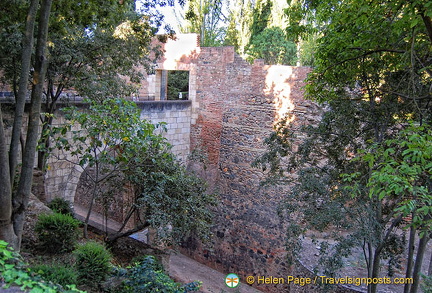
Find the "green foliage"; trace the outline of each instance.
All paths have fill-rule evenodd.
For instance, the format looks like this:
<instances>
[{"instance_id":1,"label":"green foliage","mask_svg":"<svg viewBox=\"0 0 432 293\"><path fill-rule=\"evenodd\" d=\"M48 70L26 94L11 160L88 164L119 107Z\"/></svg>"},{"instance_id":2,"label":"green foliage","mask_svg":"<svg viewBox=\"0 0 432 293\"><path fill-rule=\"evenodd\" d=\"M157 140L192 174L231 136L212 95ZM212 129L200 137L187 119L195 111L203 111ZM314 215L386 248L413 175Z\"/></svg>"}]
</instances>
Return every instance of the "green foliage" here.
<instances>
[{"instance_id":1,"label":"green foliage","mask_svg":"<svg viewBox=\"0 0 432 293\"><path fill-rule=\"evenodd\" d=\"M196 33L200 35L200 45L204 47L208 47L221 46L225 37L226 31L224 27L219 24L224 21L223 10L224 1L220 0L206 0L202 1L192 0L187 2L188 4L187 10L184 17L187 23L180 29L182 33Z\"/></svg>"},{"instance_id":2,"label":"green foliage","mask_svg":"<svg viewBox=\"0 0 432 293\"><path fill-rule=\"evenodd\" d=\"M189 85L189 72L187 71L169 71L168 74L167 97L168 100L175 100L179 99L179 94L181 91L182 95L182 99L188 99Z\"/></svg>"},{"instance_id":3,"label":"green foliage","mask_svg":"<svg viewBox=\"0 0 432 293\"><path fill-rule=\"evenodd\" d=\"M349 92L354 88L362 88L361 96L373 105L378 105L381 101L391 99L395 101L394 106L404 105L405 112L400 111L398 119L403 119L408 112L414 115L410 119L428 121L430 117L429 105L430 101L429 88L431 81L430 69L431 63L430 57L431 47L431 27L430 11L428 2L416 1L407 3L403 1L349 1L330 1L321 2L313 1L301 1L297 8L290 12L290 16L299 12L297 36L303 29L310 34L302 37L305 39L319 30L315 58L315 68L310 80L307 91L310 98L320 101L326 101L339 98L339 92ZM301 15L305 10L310 12L315 18L315 29L311 31L306 27L312 23L305 21L307 14Z\"/></svg>"},{"instance_id":4,"label":"green foliage","mask_svg":"<svg viewBox=\"0 0 432 293\"><path fill-rule=\"evenodd\" d=\"M115 164L124 161L124 150L126 146L135 142L140 142L144 146L150 146L153 142L157 144L163 142L164 138L160 135L153 134L157 126L154 125L144 120L140 120L140 114L139 110L133 102L122 99L108 98L100 102L90 101L89 111L82 111L75 107L65 108L66 118L70 121L66 125L57 128L53 128L52 132L55 144L53 147L69 152L79 162L79 166L84 168L88 166L92 167L98 164ZM71 132L71 138L67 139L64 134ZM73 129L75 124L80 125L77 130Z\"/></svg>"},{"instance_id":5,"label":"green foliage","mask_svg":"<svg viewBox=\"0 0 432 293\"><path fill-rule=\"evenodd\" d=\"M274 131L265 141L269 150L256 160L255 165L267 171L267 184L288 184L290 188L280 208L280 214L287 223L287 248L292 252L291 261L296 258L301 245L299 238L307 231L330 232L330 238L337 240L336 244L321 243L321 260L316 271L331 276L344 265L344 259L351 254L355 246L364 250L369 272L372 272L372 264L375 258L379 261L386 262L390 271L398 265L398 256L403 252L398 245L403 242L403 237L394 230L400 226L400 220L394 210L397 206L397 202L388 200L380 201L378 197L370 198L369 193L368 181L370 170L366 162L354 159L369 141L374 138L375 130L373 123L378 122L389 125L393 123L393 116L388 117L386 113L390 107L384 104L371 113L367 101L346 98L329 102L318 124L306 126L298 132L294 132L289 117L279 122ZM341 174L355 174L357 179L341 180ZM374 257L369 258L368 250ZM375 256L374 251L381 251Z\"/></svg>"},{"instance_id":6,"label":"green foliage","mask_svg":"<svg viewBox=\"0 0 432 293\"><path fill-rule=\"evenodd\" d=\"M48 203L48 207L52 210L57 213L74 216L73 215L74 213L70 202L62 198L55 198Z\"/></svg>"},{"instance_id":7,"label":"green foliage","mask_svg":"<svg viewBox=\"0 0 432 293\"><path fill-rule=\"evenodd\" d=\"M90 286L95 286L106 279L111 267L111 261L112 257L110 253L103 244L100 244L96 242L91 241L78 246L78 247L74 252L76 259L76 268L80 282L82 282Z\"/></svg>"},{"instance_id":8,"label":"green foliage","mask_svg":"<svg viewBox=\"0 0 432 293\"><path fill-rule=\"evenodd\" d=\"M51 265L45 264L41 264L30 267L30 270L40 276L43 280L58 284L65 287L69 284L78 284L78 275L76 271L72 267L64 265L52 264Z\"/></svg>"},{"instance_id":9,"label":"green foliage","mask_svg":"<svg viewBox=\"0 0 432 293\"><path fill-rule=\"evenodd\" d=\"M421 286L423 293L432 293L432 276L430 276L422 275L422 277L424 282Z\"/></svg>"},{"instance_id":10,"label":"green foliage","mask_svg":"<svg viewBox=\"0 0 432 293\"><path fill-rule=\"evenodd\" d=\"M317 34L313 34L308 36L305 39L300 42L299 59L301 66L309 66L313 67L315 63L315 58L317 43Z\"/></svg>"},{"instance_id":11,"label":"green foliage","mask_svg":"<svg viewBox=\"0 0 432 293\"><path fill-rule=\"evenodd\" d=\"M275 27L266 28L261 32L251 37L251 41L246 52L249 56L248 60L252 61L255 59L264 59L265 63L271 65L278 64L291 65L295 65L297 58L296 53L297 49L295 44L287 39L285 32L281 28Z\"/></svg>"},{"instance_id":12,"label":"green foliage","mask_svg":"<svg viewBox=\"0 0 432 293\"><path fill-rule=\"evenodd\" d=\"M142 292L143 293L160 292L173 293L194 292L199 290L201 283L196 281L185 285L181 285L175 282L163 271L162 267L153 256L145 256L141 261L136 263L133 267L128 268L126 272L119 272L119 275L125 278L120 288L115 288L115 292L124 293Z\"/></svg>"},{"instance_id":13,"label":"green foliage","mask_svg":"<svg viewBox=\"0 0 432 293\"><path fill-rule=\"evenodd\" d=\"M253 11L253 18L251 26L251 39L252 41L255 36L257 36L263 32L269 25L271 16L271 12L273 4L272 1L268 0L258 0L255 7Z\"/></svg>"},{"instance_id":14,"label":"green foliage","mask_svg":"<svg viewBox=\"0 0 432 293\"><path fill-rule=\"evenodd\" d=\"M75 285L66 285L63 287L46 282L32 275L31 271L30 271L22 260L19 254L13 251L6 242L0 240L0 280L4 281L6 289L12 285L19 286L21 290L27 290L31 293L55 293L59 292L74 293L85 293L77 289Z\"/></svg>"},{"instance_id":15,"label":"green foliage","mask_svg":"<svg viewBox=\"0 0 432 293\"><path fill-rule=\"evenodd\" d=\"M39 217L35 227L35 231L37 235L40 246L49 253L54 253L68 252L74 250L78 237L78 227L80 222L73 218L71 215L67 214L54 213L52 214L41 214Z\"/></svg>"},{"instance_id":16,"label":"green foliage","mask_svg":"<svg viewBox=\"0 0 432 293\"><path fill-rule=\"evenodd\" d=\"M160 237L168 241L180 241L185 234L194 233L203 239L208 237L210 233L211 215L209 208L215 201L215 196L206 194L206 186L205 182L189 172L185 168L170 151L171 146L162 135L155 133L158 128L164 130L164 124L154 125L140 118L140 112L134 103L119 99L106 99L101 103L92 103L88 111L80 111L76 109L66 110L71 123L61 128L54 129L54 139L57 147L70 153L82 168L93 167L99 170L92 177L96 186L95 199L102 198L108 194L107 190L103 191L102 185L113 190L118 190L118 186L124 186L131 183L134 187L135 195L134 202L130 203L131 212L138 216L141 221L138 225L143 229L150 226L155 229ZM68 139L64 135L70 130L72 138ZM79 125L78 130L71 130L74 123Z\"/></svg>"},{"instance_id":17,"label":"green foliage","mask_svg":"<svg viewBox=\"0 0 432 293\"><path fill-rule=\"evenodd\" d=\"M209 208L215 204L215 196L206 193L206 183L200 178L186 170L186 168L171 155L160 158L161 154L152 157L158 162L151 168L145 167L145 161L138 162L134 162L133 167L134 173L125 172L126 178L138 188L139 195L136 204L140 211L143 219L146 219L150 226L156 228L156 235L159 240L171 242L180 242L186 235L194 235L205 241L209 241L210 232L210 228L212 221L212 214Z\"/></svg>"},{"instance_id":18,"label":"green foliage","mask_svg":"<svg viewBox=\"0 0 432 293\"><path fill-rule=\"evenodd\" d=\"M430 231L430 184L429 161L430 122L432 118L430 89L432 84L431 65L432 27L430 1L306 1L293 1L287 12L290 26L287 30L288 35L298 42L307 41L317 35L313 64L314 68L308 79L306 90L307 97L324 105L324 115L316 125L305 127L302 141L294 139L290 125L282 121L268 140L269 151L256 161L259 166L270 169L268 181L272 183L292 184L279 214L287 217L291 245L295 245L297 239L305 230L332 231L337 244L325 246L319 271L331 274L342 266L344 257L356 246L363 250L369 276L374 277L379 275L383 262L388 261L389 274L396 268L405 241L397 230L404 227L403 216L415 212L411 227L423 234L422 230ZM410 121L423 125L424 129L408 127ZM376 293L376 285L372 284L368 290ZM302 223L301 228L289 223ZM420 251L416 259L421 260L422 256ZM406 272L415 276L418 272Z\"/></svg>"},{"instance_id":19,"label":"green foliage","mask_svg":"<svg viewBox=\"0 0 432 293\"><path fill-rule=\"evenodd\" d=\"M369 188L369 196L372 198L377 197L381 200L387 199L396 201L398 205L395 211L405 217L414 214L411 224L416 229L422 230L421 236L429 232L432 226L432 205L431 186L430 186L432 175L432 128L428 125L417 126L411 125L398 133L397 137L387 140L380 144L375 144L357 160L364 160L372 170L372 173L367 184Z\"/></svg>"},{"instance_id":20,"label":"green foliage","mask_svg":"<svg viewBox=\"0 0 432 293\"><path fill-rule=\"evenodd\" d=\"M241 55L241 56L245 56L245 50L250 41L251 33L251 27L253 20L253 7L254 5L252 1L235 0L229 10L227 31L225 36L224 45L234 46L237 53Z\"/></svg>"},{"instance_id":21,"label":"green foliage","mask_svg":"<svg viewBox=\"0 0 432 293\"><path fill-rule=\"evenodd\" d=\"M151 40L161 25L161 16L155 7L161 4L165 5L166 1L147 1L140 12L135 12L135 1L113 1L109 0L97 1L87 1L78 7L71 8L70 1L61 1L53 2L51 11L49 37L49 61L47 78L49 83L46 89L48 94L47 105L54 105L63 89L74 89L82 96L89 97L116 95L129 95L136 90L131 84L119 78L120 75L128 76L134 84L143 76L136 68L140 66L148 70L152 69L154 60L149 57L151 52L155 52L156 58L161 53L159 49L151 44ZM10 50L0 62L1 68L6 70L6 76L12 85L18 75L19 66L10 66L7 62L17 65L20 54L20 49L23 27L22 21L27 8L23 1L5 1L2 14L10 16L5 18L2 27L6 28L0 36L1 43L0 50ZM9 39L7 47L2 41ZM122 50L122 54L117 53Z\"/></svg>"}]
</instances>

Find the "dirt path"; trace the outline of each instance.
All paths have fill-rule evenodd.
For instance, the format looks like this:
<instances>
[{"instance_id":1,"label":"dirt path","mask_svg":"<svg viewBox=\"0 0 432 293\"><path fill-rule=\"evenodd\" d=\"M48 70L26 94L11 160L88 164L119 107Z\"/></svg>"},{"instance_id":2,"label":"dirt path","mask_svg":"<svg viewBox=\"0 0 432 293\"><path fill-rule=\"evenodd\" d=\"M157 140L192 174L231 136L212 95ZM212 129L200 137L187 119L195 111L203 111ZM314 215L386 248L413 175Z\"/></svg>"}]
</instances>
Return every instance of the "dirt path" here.
<instances>
[{"instance_id":1,"label":"dirt path","mask_svg":"<svg viewBox=\"0 0 432 293\"><path fill-rule=\"evenodd\" d=\"M242 283L236 288L228 288L224 282L226 275L208 267L188 257L178 253L174 253L170 255L169 268L169 275L176 280L184 283L188 283L197 280L202 281L202 288L200 292L211 293L233 292L237 293L259 293L262 292L246 284Z\"/></svg>"},{"instance_id":2,"label":"dirt path","mask_svg":"<svg viewBox=\"0 0 432 293\"><path fill-rule=\"evenodd\" d=\"M178 282L187 283L198 280L203 283L202 288L200 292L211 293L220 293L224 292L231 293L258 293L262 292L242 283L237 287L233 289L226 286L224 282L226 275L208 267L188 257L178 253L177 254L173 253L170 257L169 266L168 270L171 277L178 281ZM102 225L104 218L99 214L93 211L90 216L89 225L99 229L104 230L104 226ZM87 209L79 205L75 204L74 208L76 219L84 220L87 213ZM119 230L120 224L112 220L108 220L108 231L114 232ZM140 237L132 237L136 239Z\"/></svg>"}]
</instances>

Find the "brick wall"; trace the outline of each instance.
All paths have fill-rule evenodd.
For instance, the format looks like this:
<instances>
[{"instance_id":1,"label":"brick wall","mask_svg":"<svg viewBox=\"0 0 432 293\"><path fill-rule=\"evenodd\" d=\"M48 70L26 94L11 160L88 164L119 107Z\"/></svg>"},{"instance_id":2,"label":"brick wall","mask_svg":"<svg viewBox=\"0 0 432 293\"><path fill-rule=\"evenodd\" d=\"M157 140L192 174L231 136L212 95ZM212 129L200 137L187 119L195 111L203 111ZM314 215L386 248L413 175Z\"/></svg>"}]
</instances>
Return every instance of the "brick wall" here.
<instances>
[{"instance_id":1,"label":"brick wall","mask_svg":"<svg viewBox=\"0 0 432 293\"><path fill-rule=\"evenodd\" d=\"M251 167L252 161L265 151L263 141L273 129L274 123L286 113L290 112L295 118L292 122L298 127L315 119L319 110L315 104L304 100L302 88L309 68L282 66L267 66L257 60L252 66L235 54L233 47L200 48L200 53L194 62L196 73L196 96L195 103L200 105L196 110L197 118L191 129L191 148L205 154L207 158L205 169L195 162L190 165L206 178L214 190L220 194L220 203L215 212L215 220L214 237L210 243L203 245L191 239L185 244L185 251L198 260L227 273L234 272L243 277L250 275L263 276L285 276L290 270L285 263L284 230L277 215L277 207L283 196L283 190L275 188L262 188L259 183L263 178L262 172ZM260 285L259 289L276 292L280 292L281 286Z\"/></svg>"},{"instance_id":2,"label":"brick wall","mask_svg":"<svg viewBox=\"0 0 432 293\"><path fill-rule=\"evenodd\" d=\"M302 88L309 68L284 66L267 66L257 59L252 66L235 54L233 47L206 48L197 47L197 35L181 35L174 41L170 41L165 47L167 54L158 64L158 70L188 70L190 78L189 83L189 101L159 101L138 103L142 110L142 118L150 119L154 123L163 121L168 123L168 137L174 146L174 150L184 161L190 152L197 152L205 156L205 164L192 161L188 162L190 168L196 171L208 181L211 189L218 192L220 204L215 211L214 236L209 244L201 244L190 238L185 244L185 251L198 260L225 273L231 272L239 274L243 278L248 275L263 276L286 276L292 270L285 264L284 229L276 213L277 207L284 195L283 188L262 188L259 183L265 177L260 171L251 167L252 161L265 151L263 141L272 130L274 123L286 113L292 114L293 119L290 123L297 127L315 121L320 110L314 103L304 100ZM50 197L62 196L68 199L73 199L80 172L64 162L58 162L47 174L46 189ZM157 97L158 85L157 75L143 82L143 86L151 89L141 89L142 94L154 92ZM260 285L259 289L276 292L281 292L281 286Z\"/></svg>"}]
</instances>

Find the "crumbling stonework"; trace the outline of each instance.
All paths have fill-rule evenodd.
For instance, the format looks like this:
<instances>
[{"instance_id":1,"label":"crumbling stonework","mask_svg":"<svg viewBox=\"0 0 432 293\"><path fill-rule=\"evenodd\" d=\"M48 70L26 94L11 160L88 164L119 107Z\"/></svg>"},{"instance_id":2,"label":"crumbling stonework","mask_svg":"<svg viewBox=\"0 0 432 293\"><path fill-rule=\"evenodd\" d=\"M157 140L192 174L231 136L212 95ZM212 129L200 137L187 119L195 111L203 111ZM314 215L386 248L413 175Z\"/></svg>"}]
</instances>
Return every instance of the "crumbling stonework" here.
<instances>
[{"instance_id":1,"label":"crumbling stonework","mask_svg":"<svg viewBox=\"0 0 432 293\"><path fill-rule=\"evenodd\" d=\"M141 96L154 96L156 101L139 103L143 117L155 123L166 121L175 151L185 160L190 153L199 153L204 160L200 162L188 161L189 167L205 178L213 191L218 192L220 204L215 211L214 227L211 242L203 245L191 239L185 242L184 251L196 259L225 273L237 273L244 281L246 276L261 276L284 277L294 272L286 263L284 243L284 229L277 216L277 208L284 195L284 190L276 187L266 188L259 186L264 174L259 170L251 167L252 161L265 151L263 142L273 129L274 124L286 114L290 114L292 124L296 128L316 120L320 112L319 106L303 99L304 81L310 69L305 67L277 66L268 66L258 59L252 66L234 53L234 47L199 48L196 35L179 35L176 41L171 40L165 45L166 55L158 64L156 74L147 78L139 92ZM60 162L49 170L45 179L47 197L61 196L70 200L74 198L77 184L81 173L68 163ZM161 101L163 70L189 70L189 101ZM256 285L258 289L270 292L289 290L278 285Z\"/></svg>"},{"instance_id":2,"label":"crumbling stonework","mask_svg":"<svg viewBox=\"0 0 432 293\"><path fill-rule=\"evenodd\" d=\"M251 66L233 52L233 48L201 48L201 53L196 61L197 81L197 90L196 101L200 106L197 110L198 116L196 123L192 125L191 142L191 149L199 149L207 155L207 179L220 193L220 204L215 213L215 236L211 244L202 246L191 242L186 245L194 257L223 271L236 273L244 278L248 275L285 277L291 269L285 264L284 230L277 215L277 207L284 193L273 188L262 188L259 183L263 178L262 172L251 167L252 161L265 151L263 141L272 130L275 122L288 113L293 115L293 123L298 127L315 119L319 110L315 104L304 100L302 88L309 68L282 66L266 66L261 62L257 61ZM261 285L256 287L268 291L280 292L282 285Z\"/></svg>"},{"instance_id":3,"label":"crumbling stonework","mask_svg":"<svg viewBox=\"0 0 432 293\"><path fill-rule=\"evenodd\" d=\"M220 204L215 211L215 220L214 237L210 244L203 245L190 238L185 244L185 251L195 258L226 273L231 272L239 274L243 279L247 276L264 276L285 277L292 269L285 264L284 231L277 215L277 207L284 195L282 189L260 187L260 182L265 176L260 170L251 167L252 161L265 151L263 142L273 129L274 124L287 114L293 119L288 121L296 127L316 121L320 111L319 107L312 102L303 100L303 87L306 76L310 69L305 67L275 66L267 66L257 59L252 66L235 54L233 47L203 48L187 48L186 53L181 54L182 43L191 44L190 34L185 40L182 35L174 42L169 42L165 48L177 48L176 52L167 54L164 60L159 63L158 70L189 70L192 108L191 131L190 136L191 150L205 157L204 163L189 162L189 166L207 179L211 188L219 193ZM281 286L261 285L256 288L268 291L280 292Z\"/></svg>"}]
</instances>

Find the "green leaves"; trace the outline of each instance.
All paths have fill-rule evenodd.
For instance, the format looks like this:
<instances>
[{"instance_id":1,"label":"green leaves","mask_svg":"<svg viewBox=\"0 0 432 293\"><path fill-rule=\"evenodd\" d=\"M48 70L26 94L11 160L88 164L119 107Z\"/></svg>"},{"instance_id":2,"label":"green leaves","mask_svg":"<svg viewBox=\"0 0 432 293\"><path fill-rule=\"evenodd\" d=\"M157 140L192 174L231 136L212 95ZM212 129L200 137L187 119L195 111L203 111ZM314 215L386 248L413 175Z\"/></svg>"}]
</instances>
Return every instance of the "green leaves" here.
<instances>
[{"instance_id":1,"label":"green leaves","mask_svg":"<svg viewBox=\"0 0 432 293\"><path fill-rule=\"evenodd\" d=\"M249 56L248 61L252 62L255 59L264 59L265 63L271 65L277 64L290 65L295 65L296 59L297 59L296 54L297 51L296 46L292 41L288 40L283 30L278 27L265 28L265 29L257 34L252 36L251 40L246 52Z\"/></svg>"},{"instance_id":2,"label":"green leaves","mask_svg":"<svg viewBox=\"0 0 432 293\"><path fill-rule=\"evenodd\" d=\"M404 216L415 214L411 224L415 227L424 231L431 228L432 204L431 188L432 176L432 131L431 127L427 125L419 126L413 124L408 127L400 131L395 139L389 139L380 144L373 145L368 153L361 157L361 160L367 161L372 171L367 184L369 188L369 196L372 198L376 197L380 200L387 198L398 201L400 205L394 210Z\"/></svg>"},{"instance_id":3,"label":"green leaves","mask_svg":"<svg viewBox=\"0 0 432 293\"><path fill-rule=\"evenodd\" d=\"M22 260L19 254L15 252L9 247L7 242L0 240L0 273L2 280L6 283L5 287L7 288L13 285L18 285L21 290L25 290L31 293L55 293L59 292L76 293L85 293L75 288L75 285L66 286L66 289L54 284L46 282L33 275Z\"/></svg>"},{"instance_id":4,"label":"green leaves","mask_svg":"<svg viewBox=\"0 0 432 293\"><path fill-rule=\"evenodd\" d=\"M301 23L297 29L288 28L291 32L300 36L305 30L309 33L301 37L305 39L316 34L309 27L313 27L315 31L319 31L318 36L313 73L309 79L310 83L307 88L307 93L310 98L320 101L328 101L342 97L336 92L348 94L349 98L362 98L380 107L386 105L382 102L391 99L393 103L392 108L406 108L402 113L398 114L398 119L405 119L404 115L411 113L421 113L423 119L430 119L428 90L431 83L431 76L423 74L431 65L430 55L431 49L430 33L421 15L422 11L427 11L426 6L427 1L412 2L398 1L326 1L322 2L298 1L287 13L289 18ZM308 19L308 15L315 15L312 21ZM362 90L354 95L356 88ZM298 13L305 15L299 19Z\"/></svg>"},{"instance_id":5,"label":"green leaves","mask_svg":"<svg viewBox=\"0 0 432 293\"><path fill-rule=\"evenodd\" d=\"M60 150L69 152L64 154L68 160L78 165L84 170L93 167L94 173L86 172L91 178L96 190L95 200L117 192L119 186L133 186L135 195L129 205L138 212L139 218L148 223L156 230L160 239L164 241L180 242L184 236L192 233L202 239L208 239L212 217L209 209L215 202L215 196L206 193L206 185L204 181L187 171L185 167L170 151L171 146L162 134L166 129L166 123L154 125L147 121L140 119L140 112L134 103L121 99L112 99L108 98L98 103L92 100L88 109L70 108L66 110L70 123L62 127L53 129L53 138Z\"/></svg>"}]
</instances>

